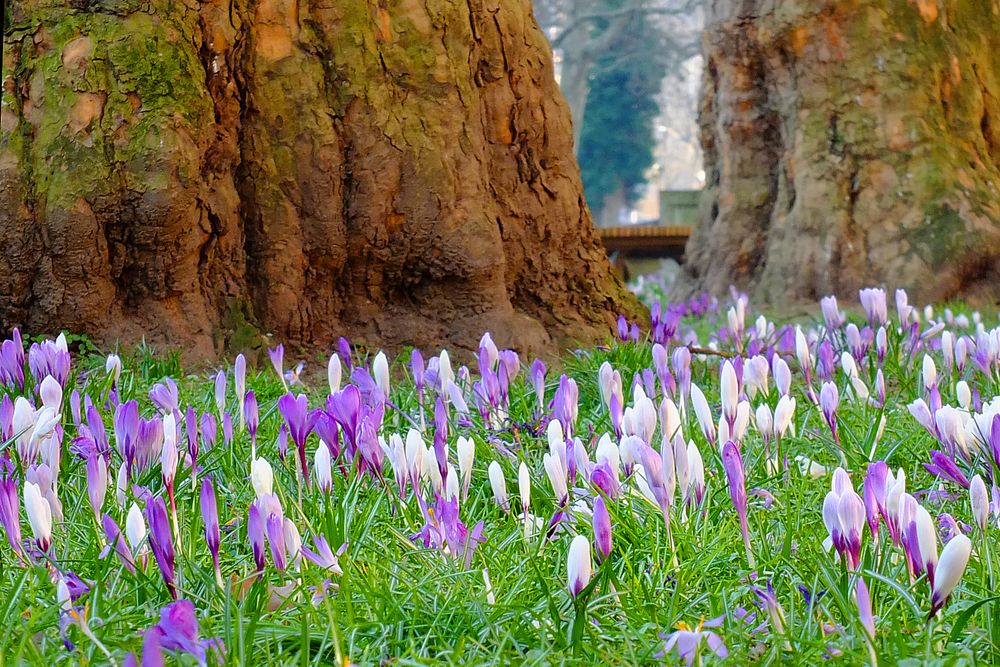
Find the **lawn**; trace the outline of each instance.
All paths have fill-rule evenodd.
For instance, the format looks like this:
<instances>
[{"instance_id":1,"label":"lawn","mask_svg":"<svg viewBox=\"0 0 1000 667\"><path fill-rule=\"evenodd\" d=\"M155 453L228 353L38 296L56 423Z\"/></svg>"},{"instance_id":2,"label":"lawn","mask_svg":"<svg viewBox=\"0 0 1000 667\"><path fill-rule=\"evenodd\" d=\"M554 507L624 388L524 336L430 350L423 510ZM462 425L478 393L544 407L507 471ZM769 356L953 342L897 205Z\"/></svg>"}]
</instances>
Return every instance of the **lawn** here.
<instances>
[{"instance_id":1,"label":"lawn","mask_svg":"<svg viewBox=\"0 0 1000 667\"><path fill-rule=\"evenodd\" d=\"M11 337L0 349L0 624L0 665L113 663L338 665L495 664L915 664L997 663L1000 649L995 542L999 495L991 482L1000 462L999 332L994 316L963 308L914 309L899 295L890 309L884 292L865 292L847 314L828 300L809 317L773 322L742 298L656 305L651 328L621 322L619 337L544 363L498 349L485 336L477 357L405 354L394 360L342 340L330 358L301 358L279 347L257 364L238 358L220 369L191 372L174 355L148 349L98 350L83 338Z\"/></svg>"}]
</instances>

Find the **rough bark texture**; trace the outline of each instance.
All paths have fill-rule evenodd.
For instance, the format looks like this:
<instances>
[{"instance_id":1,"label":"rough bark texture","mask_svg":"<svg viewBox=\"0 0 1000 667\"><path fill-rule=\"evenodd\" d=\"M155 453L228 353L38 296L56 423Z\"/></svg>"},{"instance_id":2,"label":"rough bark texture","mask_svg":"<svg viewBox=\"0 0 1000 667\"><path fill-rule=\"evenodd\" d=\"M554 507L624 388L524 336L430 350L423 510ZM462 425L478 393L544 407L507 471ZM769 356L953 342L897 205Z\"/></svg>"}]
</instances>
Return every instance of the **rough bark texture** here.
<instances>
[{"instance_id":1,"label":"rough bark texture","mask_svg":"<svg viewBox=\"0 0 1000 667\"><path fill-rule=\"evenodd\" d=\"M593 233L574 158L569 114L553 79L550 49L523 0L19 0L4 39L3 103L0 144L0 326L83 331L103 340L149 339L184 345L192 356L211 356L223 348L253 345L262 331L304 345L326 345L342 334L372 344L471 347L485 329L507 344L533 350L572 338L602 337L619 309L632 307Z\"/></svg>"},{"instance_id":2,"label":"rough bark texture","mask_svg":"<svg viewBox=\"0 0 1000 667\"><path fill-rule=\"evenodd\" d=\"M944 299L960 293L1000 297L1000 5L994 0L715 0L703 44L706 60L701 126L707 173L701 223L688 243L687 287L723 291L732 283L773 301L851 292L870 283L909 287L919 299Z\"/></svg>"}]
</instances>

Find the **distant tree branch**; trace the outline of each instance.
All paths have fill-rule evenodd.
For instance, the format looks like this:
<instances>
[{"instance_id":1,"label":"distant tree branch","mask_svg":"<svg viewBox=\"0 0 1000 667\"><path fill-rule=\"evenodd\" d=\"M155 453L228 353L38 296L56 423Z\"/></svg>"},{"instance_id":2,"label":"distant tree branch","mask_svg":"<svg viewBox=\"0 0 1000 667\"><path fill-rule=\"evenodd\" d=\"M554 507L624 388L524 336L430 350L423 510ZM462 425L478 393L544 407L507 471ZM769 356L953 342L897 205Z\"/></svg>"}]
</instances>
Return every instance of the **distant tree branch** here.
<instances>
[{"instance_id":1,"label":"distant tree branch","mask_svg":"<svg viewBox=\"0 0 1000 667\"><path fill-rule=\"evenodd\" d=\"M690 13L693 8L700 4L702 0L686 0L683 4L674 7L656 6L646 6L643 0L637 0L636 4L621 9L592 12L575 17L552 41L551 45L553 49L561 48L562 43L575 31L597 20L610 20L619 25L624 24L625 20L637 15L643 15L678 16ZM595 50L601 50L601 43L614 40L597 39L594 44ZM616 31L608 29L604 33L611 33Z\"/></svg>"}]
</instances>

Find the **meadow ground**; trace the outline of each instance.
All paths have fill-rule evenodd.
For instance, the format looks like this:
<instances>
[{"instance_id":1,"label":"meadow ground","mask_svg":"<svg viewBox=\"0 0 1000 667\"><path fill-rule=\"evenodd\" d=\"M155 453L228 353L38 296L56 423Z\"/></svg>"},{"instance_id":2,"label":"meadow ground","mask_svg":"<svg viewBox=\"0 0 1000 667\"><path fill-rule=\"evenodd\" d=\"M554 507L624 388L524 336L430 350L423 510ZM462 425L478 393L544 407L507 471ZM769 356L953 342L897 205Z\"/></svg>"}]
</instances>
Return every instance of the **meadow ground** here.
<instances>
[{"instance_id":1,"label":"meadow ground","mask_svg":"<svg viewBox=\"0 0 1000 667\"><path fill-rule=\"evenodd\" d=\"M300 376L290 352L276 368L228 366L219 373L186 373L175 356L144 349L120 352L120 363L82 340L10 339L0 350L0 526L0 664L120 664L128 660L241 665L604 664L995 664L1000 653L994 473L1000 463L999 334L995 313L886 307L885 294L865 293L864 307L845 320L834 303L795 323L769 320L741 298L721 303L704 298L656 309L652 330L622 329L622 337L543 366L483 342L478 361L404 356L394 361L342 344L333 361L310 359Z\"/></svg>"}]
</instances>

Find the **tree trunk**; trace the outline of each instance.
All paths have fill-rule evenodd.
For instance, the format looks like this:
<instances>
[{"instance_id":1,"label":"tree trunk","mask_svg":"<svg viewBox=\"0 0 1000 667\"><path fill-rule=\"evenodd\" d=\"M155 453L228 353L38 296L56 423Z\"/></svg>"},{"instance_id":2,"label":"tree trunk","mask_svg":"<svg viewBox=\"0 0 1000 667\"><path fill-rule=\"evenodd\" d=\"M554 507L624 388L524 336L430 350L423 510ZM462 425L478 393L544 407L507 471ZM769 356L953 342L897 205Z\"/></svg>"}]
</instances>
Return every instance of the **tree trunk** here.
<instances>
[{"instance_id":1,"label":"tree trunk","mask_svg":"<svg viewBox=\"0 0 1000 667\"><path fill-rule=\"evenodd\" d=\"M687 285L719 292L734 283L772 301L852 292L873 282L910 288L917 299L942 299L971 291L1000 296L1000 9L994 0L972 0L957 3L927 0L715 0L704 41L705 67L701 130L707 172L701 222L688 245Z\"/></svg>"},{"instance_id":2,"label":"tree trunk","mask_svg":"<svg viewBox=\"0 0 1000 667\"><path fill-rule=\"evenodd\" d=\"M529 0L190 0L20 0L4 38L4 84L0 144L0 325L39 331L65 328L108 341L151 340L181 345L193 356L209 357L224 348L254 345L262 331L304 345L328 345L342 334L369 344L472 347L485 329L507 344L534 351L558 341L602 337L619 310L636 308L612 273L592 228L572 150L570 117L553 78L550 48L531 15Z\"/></svg>"}]
</instances>

